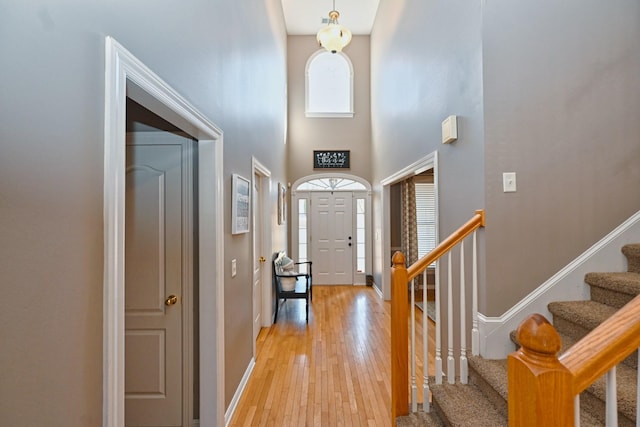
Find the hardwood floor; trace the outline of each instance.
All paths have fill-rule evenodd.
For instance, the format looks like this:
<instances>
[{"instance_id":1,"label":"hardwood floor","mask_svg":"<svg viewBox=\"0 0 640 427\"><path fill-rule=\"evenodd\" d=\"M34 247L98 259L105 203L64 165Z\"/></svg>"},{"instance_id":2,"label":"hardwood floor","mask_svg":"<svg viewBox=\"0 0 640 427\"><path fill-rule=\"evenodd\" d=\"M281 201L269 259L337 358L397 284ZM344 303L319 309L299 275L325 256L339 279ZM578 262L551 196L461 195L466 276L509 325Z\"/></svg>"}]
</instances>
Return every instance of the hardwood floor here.
<instances>
[{"instance_id":1,"label":"hardwood floor","mask_svg":"<svg viewBox=\"0 0 640 427\"><path fill-rule=\"evenodd\" d=\"M230 426L391 426L390 392L390 304L381 299L372 288L361 286L314 286L309 323L305 323L304 300L289 300L281 305L277 324L269 328L263 328L258 338L256 364L254 370L231 421Z\"/></svg>"}]
</instances>

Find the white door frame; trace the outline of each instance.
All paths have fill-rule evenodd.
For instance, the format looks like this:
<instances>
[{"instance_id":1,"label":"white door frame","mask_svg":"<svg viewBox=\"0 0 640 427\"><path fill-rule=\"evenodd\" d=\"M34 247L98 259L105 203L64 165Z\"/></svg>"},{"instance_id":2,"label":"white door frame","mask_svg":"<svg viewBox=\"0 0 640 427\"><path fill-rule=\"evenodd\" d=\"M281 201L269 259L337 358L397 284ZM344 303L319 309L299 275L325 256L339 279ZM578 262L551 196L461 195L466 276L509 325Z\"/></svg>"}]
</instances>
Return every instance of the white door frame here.
<instances>
[{"instance_id":1,"label":"white door frame","mask_svg":"<svg viewBox=\"0 0 640 427\"><path fill-rule=\"evenodd\" d=\"M261 178L260 196L262 203L262 218L254 218L255 224L260 223L262 230L262 244L260 250L266 261L262 269L262 275L261 279L262 287L262 326L267 327L271 326L273 314L272 305L271 278L270 274L272 238L272 221L271 211L272 207L271 186L271 172L258 160L252 156L252 168L253 172L252 176L254 180L257 173ZM255 340L258 337L254 337L253 344L254 348L253 350L254 360L256 355ZM254 233L252 246L255 248L256 242ZM256 212L254 208L253 212L254 216ZM254 256L260 256L260 254L254 254Z\"/></svg>"},{"instance_id":2,"label":"white door frame","mask_svg":"<svg viewBox=\"0 0 640 427\"><path fill-rule=\"evenodd\" d=\"M105 38L105 112L104 135L104 202L103 355L103 427L124 427L124 230L126 98L130 98L172 123L198 140L199 164L198 172L199 226L199 306L208 308L199 310L199 325L216 325L212 328L200 327L200 361L214 361L214 363L200 363L200 427L224 426L224 273L223 266L224 234L222 209L224 205L223 190L223 144L222 131L159 77L110 36Z\"/></svg>"},{"instance_id":3,"label":"white door frame","mask_svg":"<svg viewBox=\"0 0 640 427\"><path fill-rule=\"evenodd\" d=\"M391 258L386 258L391 248L390 223L390 186L413 176L417 175L430 169L434 170L435 218L435 233L436 245L439 241L438 229L439 231L438 189L437 150L426 156L381 181L382 186L382 239L380 243L381 247L379 253L383 254L382 259L382 273L381 282L383 297L386 301L391 299L391 286L390 281L391 271Z\"/></svg>"},{"instance_id":4,"label":"white door frame","mask_svg":"<svg viewBox=\"0 0 640 427\"><path fill-rule=\"evenodd\" d=\"M366 198L365 215L365 225L367 232L365 239L365 249L366 255L365 272L357 273L356 250L352 251L353 281L357 285L364 285L366 282L366 274L372 274L372 250L373 246L372 225L372 221L371 184L363 178L353 175L342 173L325 173L310 175L297 179L291 187L291 243L292 247L290 251L294 258L298 259L299 242L298 229L299 220L298 213L298 202L301 198L310 200L310 194L315 190L298 190L299 186L308 181L316 179L325 179L336 178L352 180L363 185L365 189L341 190L336 190L350 193L356 198ZM352 211L354 228L353 229L355 234L356 215L355 202L354 202ZM308 231L311 227L311 219L307 219ZM311 256L311 248L309 244L307 256ZM331 191L318 189L317 191Z\"/></svg>"}]
</instances>

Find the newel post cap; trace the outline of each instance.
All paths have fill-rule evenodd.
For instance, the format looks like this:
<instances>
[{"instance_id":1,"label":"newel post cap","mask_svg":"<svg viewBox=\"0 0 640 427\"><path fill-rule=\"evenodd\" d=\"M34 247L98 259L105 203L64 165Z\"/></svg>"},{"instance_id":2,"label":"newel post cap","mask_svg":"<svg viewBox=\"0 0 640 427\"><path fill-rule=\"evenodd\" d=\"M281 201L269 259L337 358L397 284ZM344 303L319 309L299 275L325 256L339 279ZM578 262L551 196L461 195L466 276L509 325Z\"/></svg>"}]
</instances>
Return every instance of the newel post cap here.
<instances>
[{"instance_id":1,"label":"newel post cap","mask_svg":"<svg viewBox=\"0 0 640 427\"><path fill-rule=\"evenodd\" d=\"M520 324L517 331L517 339L523 349L528 353L532 352L547 357L556 355L561 350L561 339L558 333L551 323L541 314L536 313L531 315Z\"/></svg>"}]
</instances>

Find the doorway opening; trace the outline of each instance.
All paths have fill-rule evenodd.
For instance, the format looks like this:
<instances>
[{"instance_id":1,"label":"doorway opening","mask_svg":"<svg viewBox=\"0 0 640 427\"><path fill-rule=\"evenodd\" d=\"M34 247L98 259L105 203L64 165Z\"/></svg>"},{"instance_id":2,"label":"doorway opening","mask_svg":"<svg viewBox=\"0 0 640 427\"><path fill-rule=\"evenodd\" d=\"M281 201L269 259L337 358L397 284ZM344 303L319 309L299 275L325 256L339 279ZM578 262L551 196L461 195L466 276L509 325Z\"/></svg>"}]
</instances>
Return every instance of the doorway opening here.
<instances>
[{"instance_id":1,"label":"doorway opening","mask_svg":"<svg viewBox=\"0 0 640 427\"><path fill-rule=\"evenodd\" d=\"M197 186L197 141L168 122L127 97L125 225L125 425L167 427L189 425L198 418L198 406L194 404L194 396L198 397L199 389L194 374L198 365L198 356L193 352L199 338L193 333L197 329L196 314L193 309L197 294L196 247L197 219L195 215L197 204L194 191Z\"/></svg>"},{"instance_id":2,"label":"doorway opening","mask_svg":"<svg viewBox=\"0 0 640 427\"><path fill-rule=\"evenodd\" d=\"M292 230L292 253L298 262L313 261L314 269L314 284L335 285L365 285L371 273L371 253L372 249L371 226L371 186L366 180L352 175L337 173L309 175L296 181L292 187L292 204L291 208Z\"/></svg>"},{"instance_id":3,"label":"doorway opening","mask_svg":"<svg viewBox=\"0 0 640 427\"><path fill-rule=\"evenodd\" d=\"M420 212L421 217L419 221L423 222L422 233L416 233L415 242L415 256L420 257L438 243L438 191L437 150L381 181L382 187L382 246L381 251L383 255L381 273L382 291L384 299L391 299L390 279L391 257L396 250L406 251L405 247L409 239L403 237L402 224L402 210L403 200L401 188L402 183L412 182L414 195L412 197L416 202L415 191L416 184L426 184L419 191L421 195L430 198L428 212ZM422 207L427 208L424 199L420 203ZM417 218L413 218L414 224L417 228Z\"/></svg>"},{"instance_id":4,"label":"doorway opening","mask_svg":"<svg viewBox=\"0 0 640 427\"><path fill-rule=\"evenodd\" d=\"M253 286L253 354L256 358L256 341L261 328L271 326L272 313L271 302L272 298L270 272L267 261L271 259L270 253L272 240L271 231L271 206L270 202L271 180L271 172L260 161L253 157L252 162L254 195L253 206L253 255L254 263Z\"/></svg>"},{"instance_id":5,"label":"doorway opening","mask_svg":"<svg viewBox=\"0 0 640 427\"><path fill-rule=\"evenodd\" d=\"M195 261L199 282L197 303L193 306L198 315L198 324L210 326L198 329L198 359L212 361L200 366L197 377L199 396L199 419L202 426L224 425L224 353L223 230L223 216L219 208L223 206L222 173L223 144L221 131L173 89L111 37L107 37L105 44L105 66L104 205L104 244L103 361L103 427L123 427L125 416L125 248L126 154L126 99L132 100L196 139L200 165L194 190L198 202L194 237L199 244ZM201 306L208 310L197 310Z\"/></svg>"}]
</instances>

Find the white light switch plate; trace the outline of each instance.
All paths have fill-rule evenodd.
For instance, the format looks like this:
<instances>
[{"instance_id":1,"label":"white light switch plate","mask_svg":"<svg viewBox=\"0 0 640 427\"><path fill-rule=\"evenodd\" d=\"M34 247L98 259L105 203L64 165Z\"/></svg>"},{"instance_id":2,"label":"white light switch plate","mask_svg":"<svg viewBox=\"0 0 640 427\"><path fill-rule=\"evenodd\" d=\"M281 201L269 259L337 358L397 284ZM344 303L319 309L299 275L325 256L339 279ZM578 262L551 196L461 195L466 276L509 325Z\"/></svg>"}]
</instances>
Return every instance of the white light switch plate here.
<instances>
[{"instance_id":1,"label":"white light switch plate","mask_svg":"<svg viewBox=\"0 0 640 427\"><path fill-rule=\"evenodd\" d=\"M231 264L231 277L235 277L237 273L237 266L236 259L232 259Z\"/></svg>"},{"instance_id":2,"label":"white light switch plate","mask_svg":"<svg viewBox=\"0 0 640 427\"><path fill-rule=\"evenodd\" d=\"M503 192L516 192L516 173L514 172L507 172L503 173Z\"/></svg>"}]
</instances>

